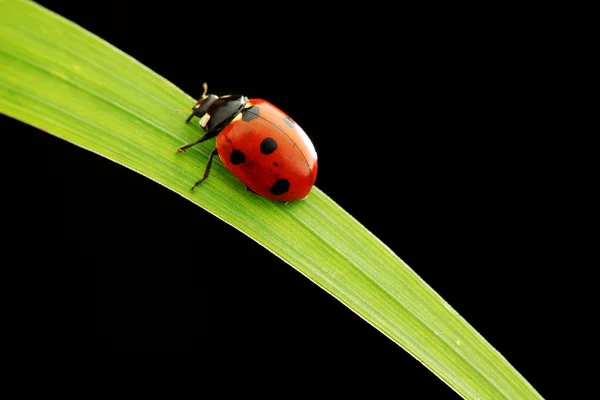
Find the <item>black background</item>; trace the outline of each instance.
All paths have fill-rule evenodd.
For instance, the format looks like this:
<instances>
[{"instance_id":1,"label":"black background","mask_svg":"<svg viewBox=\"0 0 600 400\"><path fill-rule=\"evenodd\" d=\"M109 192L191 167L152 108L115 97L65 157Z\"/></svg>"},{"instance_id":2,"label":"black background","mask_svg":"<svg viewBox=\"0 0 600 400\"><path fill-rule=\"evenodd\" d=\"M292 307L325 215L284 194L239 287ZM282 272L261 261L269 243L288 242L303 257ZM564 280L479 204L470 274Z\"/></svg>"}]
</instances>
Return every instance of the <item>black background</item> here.
<instances>
[{"instance_id":1,"label":"black background","mask_svg":"<svg viewBox=\"0 0 600 400\"><path fill-rule=\"evenodd\" d=\"M544 397L552 393L548 376L553 355L546 339L553 329L560 248L555 236L563 217L559 187L567 182L556 164L558 143L535 127L535 98L539 93L531 62L535 55L525 42L514 43L507 30L485 29L492 22L485 13L475 20L455 9L383 9L374 5L325 11L320 7L288 2L283 10L248 2L242 5L165 2L157 4L92 1L75 3L44 1L39 2L107 40L196 97L205 81L214 94L238 93L268 99L292 116L312 138L319 155L318 186L387 244L503 354ZM129 170L19 122L3 117L0 147L5 165L3 197L8 201L3 224L12 316L8 329L15 333L8 362L11 382L24 394L36 392L81 398L165 394L218 398L233 395L265 399L315 395L453 399L459 396L412 357L332 297L245 236L170 191ZM237 277L225 291L219 283Z\"/></svg>"}]
</instances>

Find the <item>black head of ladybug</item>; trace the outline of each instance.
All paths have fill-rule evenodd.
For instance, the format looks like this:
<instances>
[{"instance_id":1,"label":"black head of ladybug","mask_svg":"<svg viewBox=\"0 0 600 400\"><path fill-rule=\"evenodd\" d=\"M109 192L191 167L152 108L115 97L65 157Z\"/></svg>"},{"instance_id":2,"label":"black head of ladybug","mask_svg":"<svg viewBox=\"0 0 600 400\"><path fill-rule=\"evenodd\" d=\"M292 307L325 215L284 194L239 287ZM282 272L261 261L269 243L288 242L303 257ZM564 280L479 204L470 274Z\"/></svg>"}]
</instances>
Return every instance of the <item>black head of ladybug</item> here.
<instances>
[{"instance_id":1,"label":"black head of ladybug","mask_svg":"<svg viewBox=\"0 0 600 400\"><path fill-rule=\"evenodd\" d=\"M212 103L220 97L212 94L207 94L207 85L205 82L203 85L204 91L202 95L195 105L192 108L193 113L190 116L186 122L189 122L193 116L197 116L198 118L202 118L206 113Z\"/></svg>"},{"instance_id":2,"label":"black head of ladybug","mask_svg":"<svg viewBox=\"0 0 600 400\"><path fill-rule=\"evenodd\" d=\"M193 112L188 119L188 122L194 115L200 119L200 126L208 132L212 132L216 133L223 128L241 112L248 99L245 95L228 95L219 97L213 94L207 94L207 84L203 83L204 91L202 96L192 108Z\"/></svg>"}]
</instances>

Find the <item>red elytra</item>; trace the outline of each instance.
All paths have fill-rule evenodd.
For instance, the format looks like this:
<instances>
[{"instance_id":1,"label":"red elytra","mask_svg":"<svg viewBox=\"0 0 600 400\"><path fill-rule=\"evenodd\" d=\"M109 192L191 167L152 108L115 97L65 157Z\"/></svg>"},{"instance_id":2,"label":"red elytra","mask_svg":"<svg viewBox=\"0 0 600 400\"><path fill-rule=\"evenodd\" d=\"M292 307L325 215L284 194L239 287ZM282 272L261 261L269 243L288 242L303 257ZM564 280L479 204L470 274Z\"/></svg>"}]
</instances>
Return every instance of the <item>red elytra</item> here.
<instances>
[{"instance_id":1,"label":"red elytra","mask_svg":"<svg viewBox=\"0 0 600 400\"><path fill-rule=\"evenodd\" d=\"M195 142L180 147L177 151L183 151L196 144L216 136L216 148L209 157L204 176L193 186L192 190L208 178L213 158L217 153L224 164L251 192L272 200L290 202L306 198L314 185L318 169L317 156L314 146L304 131L285 113L269 102L261 99L249 99L240 95L219 96L206 94L206 84L204 94L196 104L187 122L194 116L200 117L200 125L207 133Z\"/></svg>"},{"instance_id":2,"label":"red elytra","mask_svg":"<svg viewBox=\"0 0 600 400\"><path fill-rule=\"evenodd\" d=\"M269 199L286 202L298 200L307 197L315 182L318 168L316 151L312 143L304 131L288 116L274 105L262 99L250 99L244 109L242 118L229 123L216 138L216 145L219 156L226 167L253 192ZM244 162L238 163L234 155L236 151L244 155Z\"/></svg>"}]
</instances>

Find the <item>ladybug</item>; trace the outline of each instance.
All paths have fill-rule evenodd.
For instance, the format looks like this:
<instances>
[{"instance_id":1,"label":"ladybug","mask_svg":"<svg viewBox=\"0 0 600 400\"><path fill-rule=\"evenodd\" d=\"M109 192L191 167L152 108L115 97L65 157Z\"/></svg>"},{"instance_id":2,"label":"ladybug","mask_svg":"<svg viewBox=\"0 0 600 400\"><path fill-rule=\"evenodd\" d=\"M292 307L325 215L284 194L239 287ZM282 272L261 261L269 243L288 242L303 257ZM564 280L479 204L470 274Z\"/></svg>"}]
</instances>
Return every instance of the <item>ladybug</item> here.
<instances>
[{"instance_id":1,"label":"ladybug","mask_svg":"<svg viewBox=\"0 0 600 400\"><path fill-rule=\"evenodd\" d=\"M317 173L317 153L309 137L289 116L272 104L262 99L250 99L242 95L234 95L218 96L207 93L207 84L203 83L204 91L202 96L192 108L193 112L187 119L186 124L195 116L199 119L199 123L206 133L196 141L178 148L176 152L182 152L197 144L216 137L216 147L210 154L203 177L192 186L192 191L208 178L213 158L217 153L225 166L244 184L249 191L272 200L288 202L306 198L314 185Z\"/></svg>"}]
</instances>

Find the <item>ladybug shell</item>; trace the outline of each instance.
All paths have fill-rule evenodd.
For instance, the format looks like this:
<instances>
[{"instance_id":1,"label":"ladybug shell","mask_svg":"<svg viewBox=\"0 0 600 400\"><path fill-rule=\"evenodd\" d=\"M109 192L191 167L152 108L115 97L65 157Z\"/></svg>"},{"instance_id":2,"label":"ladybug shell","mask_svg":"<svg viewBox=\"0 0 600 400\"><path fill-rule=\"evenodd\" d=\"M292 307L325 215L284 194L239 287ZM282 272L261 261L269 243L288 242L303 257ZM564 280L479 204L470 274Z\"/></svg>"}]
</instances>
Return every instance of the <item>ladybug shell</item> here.
<instances>
[{"instance_id":1,"label":"ladybug shell","mask_svg":"<svg viewBox=\"0 0 600 400\"><path fill-rule=\"evenodd\" d=\"M298 200L307 197L315 182L317 173L317 154L312 143L304 131L288 116L274 105L262 99L250 99L245 105L243 111L219 133L215 142L221 160L230 171L253 192L269 199L286 202Z\"/></svg>"}]
</instances>

